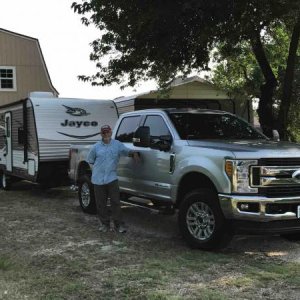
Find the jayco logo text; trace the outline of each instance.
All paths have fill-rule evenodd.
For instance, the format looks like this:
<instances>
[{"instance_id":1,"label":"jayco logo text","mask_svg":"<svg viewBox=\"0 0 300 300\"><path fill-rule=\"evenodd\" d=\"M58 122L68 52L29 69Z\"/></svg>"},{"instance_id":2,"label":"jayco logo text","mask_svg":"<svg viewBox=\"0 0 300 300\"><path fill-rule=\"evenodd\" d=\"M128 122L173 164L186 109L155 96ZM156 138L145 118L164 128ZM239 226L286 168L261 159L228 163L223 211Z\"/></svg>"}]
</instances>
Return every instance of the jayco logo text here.
<instances>
[{"instance_id":1,"label":"jayco logo text","mask_svg":"<svg viewBox=\"0 0 300 300\"><path fill-rule=\"evenodd\" d=\"M78 128L83 127L88 127L93 126L91 127L96 127L98 126L98 122L96 121L71 121L67 119L62 123L61 122L61 126L66 127L74 127Z\"/></svg>"}]
</instances>

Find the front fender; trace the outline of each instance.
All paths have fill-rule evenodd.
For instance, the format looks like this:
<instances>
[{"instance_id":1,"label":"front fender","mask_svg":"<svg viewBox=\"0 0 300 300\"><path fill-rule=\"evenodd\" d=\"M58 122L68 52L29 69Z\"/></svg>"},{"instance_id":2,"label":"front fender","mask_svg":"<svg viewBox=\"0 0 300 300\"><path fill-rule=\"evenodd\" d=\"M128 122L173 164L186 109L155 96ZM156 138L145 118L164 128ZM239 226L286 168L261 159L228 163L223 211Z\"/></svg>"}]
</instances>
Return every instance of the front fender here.
<instances>
[{"instance_id":1,"label":"front fender","mask_svg":"<svg viewBox=\"0 0 300 300\"><path fill-rule=\"evenodd\" d=\"M231 193L231 185L230 181L225 172L225 158L223 157L216 158L216 157L211 158L205 157L193 156L189 156L179 161L175 169L174 174L174 178L177 180L174 182L175 186L179 185L181 179L187 174L192 172L196 172L205 175L214 185L218 193Z\"/></svg>"}]
</instances>

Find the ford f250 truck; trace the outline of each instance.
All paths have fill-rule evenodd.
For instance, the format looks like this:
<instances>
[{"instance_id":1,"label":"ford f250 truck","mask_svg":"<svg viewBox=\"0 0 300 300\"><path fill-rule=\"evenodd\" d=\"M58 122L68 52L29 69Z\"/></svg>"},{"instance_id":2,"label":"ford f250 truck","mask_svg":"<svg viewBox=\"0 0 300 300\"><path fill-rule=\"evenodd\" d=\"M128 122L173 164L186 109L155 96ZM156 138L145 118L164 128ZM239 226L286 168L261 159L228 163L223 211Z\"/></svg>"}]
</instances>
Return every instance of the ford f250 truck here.
<instances>
[{"instance_id":1,"label":"ford f250 truck","mask_svg":"<svg viewBox=\"0 0 300 300\"><path fill-rule=\"evenodd\" d=\"M141 162L136 164L131 158L121 157L118 172L121 193L126 201L132 196L150 200L153 207L170 212L178 211L178 221L180 230L187 243L194 248L215 249L226 245L234 233L244 232L258 234L281 234L290 239L300 239L300 145L293 143L272 141L242 119L228 112L209 110L177 109L152 109L125 113L119 119L114 129L113 138L123 142L127 147L140 152ZM92 167L85 161L90 146L73 146L71 152L69 176L78 186L79 201L83 211L91 213L95 211L95 203L92 185L90 181Z\"/></svg>"}]
</instances>

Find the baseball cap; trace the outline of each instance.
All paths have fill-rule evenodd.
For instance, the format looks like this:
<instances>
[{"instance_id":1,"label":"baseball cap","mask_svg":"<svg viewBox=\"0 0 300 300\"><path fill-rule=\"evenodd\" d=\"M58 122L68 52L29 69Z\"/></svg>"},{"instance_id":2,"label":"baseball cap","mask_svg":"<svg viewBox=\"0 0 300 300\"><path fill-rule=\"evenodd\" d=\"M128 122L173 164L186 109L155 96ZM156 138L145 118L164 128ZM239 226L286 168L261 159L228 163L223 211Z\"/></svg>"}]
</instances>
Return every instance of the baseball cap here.
<instances>
[{"instance_id":1,"label":"baseball cap","mask_svg":"<svg viewBox=\"0 0 300 300\"><path fill-rule=\"evenodd\" d=\"M111 131L111 127L108 125L103 125L101 128L101 133L106 133Z\"/></svg>"}]
</instances>

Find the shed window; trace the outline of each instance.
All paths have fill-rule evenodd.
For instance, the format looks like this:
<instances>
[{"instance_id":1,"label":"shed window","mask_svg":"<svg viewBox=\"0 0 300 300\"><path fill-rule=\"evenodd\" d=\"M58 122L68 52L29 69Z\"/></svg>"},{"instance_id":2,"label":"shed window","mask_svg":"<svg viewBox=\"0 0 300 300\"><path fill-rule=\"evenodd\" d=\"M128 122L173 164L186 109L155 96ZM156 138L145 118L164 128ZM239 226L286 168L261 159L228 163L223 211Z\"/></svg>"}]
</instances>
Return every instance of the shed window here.
<instances>
[{"instance_id":1,"label":"shed window","mask_svg":"<svg viewBox=\"0 0 300 300\"><path fill-rule=\"evenodd\" d=\"M16 91L16 74L15 67L1 66L0 67L0 90L3 91Z\"/></svg>"}]
</instances>

